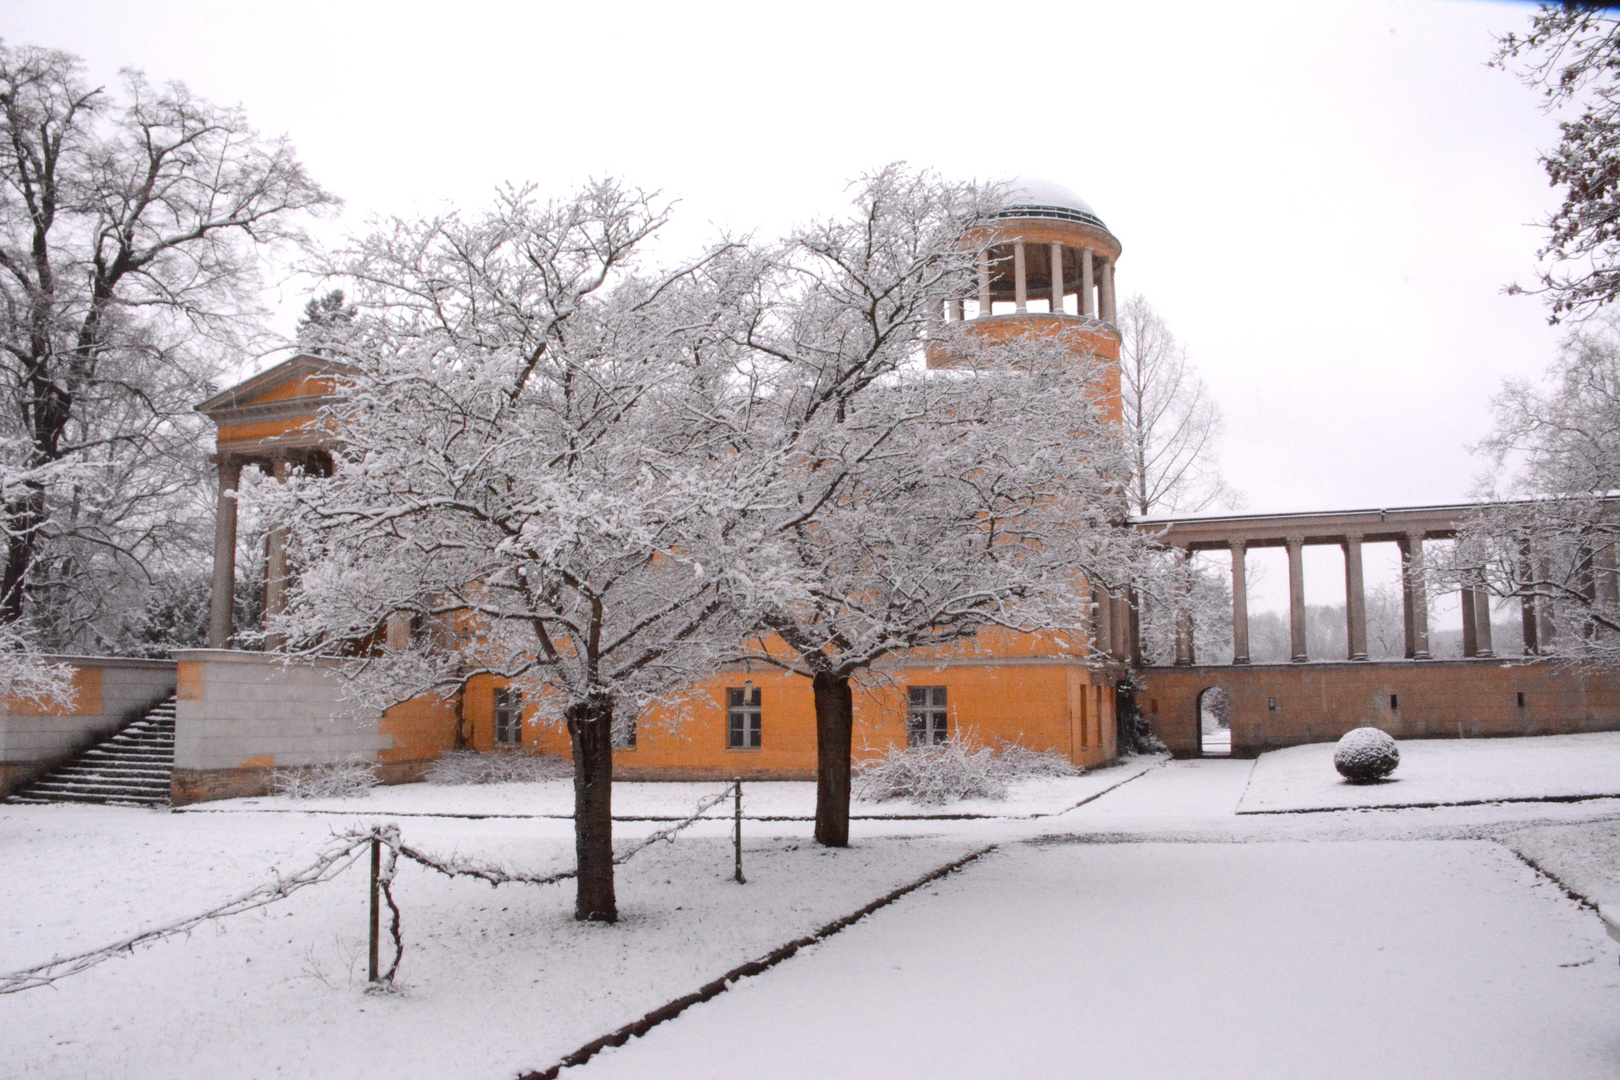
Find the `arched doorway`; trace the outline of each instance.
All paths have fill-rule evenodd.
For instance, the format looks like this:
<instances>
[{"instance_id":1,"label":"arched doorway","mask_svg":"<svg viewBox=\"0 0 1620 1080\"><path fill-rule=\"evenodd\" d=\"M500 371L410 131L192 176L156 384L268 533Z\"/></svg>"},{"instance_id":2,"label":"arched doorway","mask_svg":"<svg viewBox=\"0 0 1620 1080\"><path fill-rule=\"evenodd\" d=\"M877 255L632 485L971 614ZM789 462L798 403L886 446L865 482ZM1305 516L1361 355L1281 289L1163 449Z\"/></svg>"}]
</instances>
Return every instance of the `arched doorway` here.
<instances>
[{"instance_id":1,"label":"arched doorway","mask_svg":"<svg viewBox=\"0 0 1620 1080\"><path fill-rule=\"evenodd\" d=\"M1201 739L1201 751L1204 756L1231 756L1231 707L1230 698L1226 691L1219 687L1209 687L1198 696L1198 709Z\"/></svg>"}]
</instances>

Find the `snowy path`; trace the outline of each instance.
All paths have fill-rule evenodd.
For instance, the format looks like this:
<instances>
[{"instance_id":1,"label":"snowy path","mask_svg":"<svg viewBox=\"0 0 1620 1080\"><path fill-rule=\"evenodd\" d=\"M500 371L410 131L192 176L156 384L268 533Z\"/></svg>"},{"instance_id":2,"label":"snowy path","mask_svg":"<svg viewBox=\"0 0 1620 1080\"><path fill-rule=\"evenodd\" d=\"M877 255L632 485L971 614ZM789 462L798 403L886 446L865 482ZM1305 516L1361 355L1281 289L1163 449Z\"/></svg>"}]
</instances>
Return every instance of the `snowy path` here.
<instances>
[{"instance_id":1,"label":"snowy path","mask_svg":"<svg viewBox=\"0 0 1620 1080\"><path fill-rule=\"evenodd\" d=\"M1373 842L1325 843L1062 845L1011 848L869 919L814 950L565 1075L591 1080L621 1077L797 1078L846 1077L1413 1077L1613 1077L1620 1063L1620 987L1611 950L1597 923L1499 846L1484 842Z\"/></svg>"}]
</instances>

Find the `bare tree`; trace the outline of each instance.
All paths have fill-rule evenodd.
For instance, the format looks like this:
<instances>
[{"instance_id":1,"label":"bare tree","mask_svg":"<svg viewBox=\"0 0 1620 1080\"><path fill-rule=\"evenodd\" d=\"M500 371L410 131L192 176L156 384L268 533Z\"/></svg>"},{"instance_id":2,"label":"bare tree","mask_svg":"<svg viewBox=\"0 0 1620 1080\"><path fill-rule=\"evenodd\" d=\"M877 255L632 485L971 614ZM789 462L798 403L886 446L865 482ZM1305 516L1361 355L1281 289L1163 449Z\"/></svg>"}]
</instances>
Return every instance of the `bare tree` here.
<instances>
[{"instance_id":1,"label":"bare tree","mask_svg":"<svg viewBox=\"0 0 1620 1080\"><path fill-rule=\"evenodd\" d=\"M84 81L80 60L61 51L0 46L0 382L0 451L8 456L3 522L5 557L0 570L0 623L32 622L42 646L95 648L116 608L138 605L147 580L196 545L204 430L191 408L218 372L260 345L257 260L266 245L303 242L298 213L333 205L335 200L308 178L285 139L262 139L238 110L215 107L177 83L155 89L138 73L125 73L122 100Z\"/></svg>"},{"instance_id":2,"label":"bare tree","mask_svg":"<svg viewBox=\"0 0 1620 1080\"><path fill-rule=\"evenodd\" d=\"M1216 448L1222 427L1221 414L1183 346L1143 295L1128 298L1119 310L1121 389L1123 430L1131 474L1126 494L1133 514L1195 513L1218 503L1235 508L1241 501L1223 480L1216 465Z\"/></svg>"},{"instance_id":3,"label":"bare tree","mask_svg":"<svg viewBox=\"0 0 1620 1080\"><path fill-rule=\"evenodd\" d=\"M1540 273L1540 292L1546 296L1554 324L1567 315L1585 316L1620 297L1620 132L1620 19L1609 6L1547 3L1533 15L1528 34L1509 33L1500 37L1492 65L1505 69L1515 61L1524 61L1518 72L1527 85L1540 91L1548 111L1574 106L1576 115L1560 121L1560 145L1540 158L1551 183L1564 191L1561 206L1544 222L1551 236L1538 254L1553 263Z\"/></svg>"},{"instance_id":4,"label":"bare tree","mask_svg":"<svg viewBox=\"0 0 1620 1080\"><path fill-rule=\"evenodd\" d=\"M1606 312L1566 339L1559 360L1549 369L1547 390L1520 380L1509 381L1494 400L1496 428L1479 448L1491 460L1496 473L1480 492L1484 505L1461 527L1449 558L1437 567L1440 587L1482 587L1495 596L1525 598L1544 624L1536 633L1538 651L1620 668L1620 591L1615 581L1620 524L1620 316Z\"/></svg>"},{"instance_id":5,"label":"bare tree","mask_svg":"<svg viewBox=\"0 0 1620 1080\"><path fill-rule=\"evenodd\" d=\"M571 737L575 782L577 919L615 922L611 803L613 744L627 735L639 710L699 681L747 627L723 620L741 604L728 602L731 572L751 548L732 542L732 527L748 506L750 459L734 451L733 386L715 317L728 248L677 272L638 276L637 253L667 218L652 195L600 181L563 200L540 201L529 188L509 189L481 215L392 223L333 264L359 287L358 331L324 340L352 369L331 420L344 441L334 474L263 487L293 517L292 548L302 569L286 616L271 626L307 656L360 649L349 665L355 687L377 706L435 691L448 698L478 674L503 679ZM738 571L755 585L772 577Z\"/></svg>"},{"instance_id":6,"label":"bare tree","mask_svg":"<svg viewBox=\"0 0 1620 1080\"><path fill-rule=\"evenodd\" d=\"M848 843L853 680L898 651L960 642L992 628L1057 634L1083 656L1090 585L1119 586L1131 578L1142 541L1122 526L1118 432L1105 419L1103 365L1093 356L1075 354L1064 340L1034 334L990 347L961 323L940 323L945 301L970 293L979 252L970 236L992 244L997 193L892 166L859 182L851 215L798 231L773 256L776 272L741 335L759 373L776 388L768 423L752 428L749 453L772 465L781 494L762 532L784 544L788 574L806 586L796 598L761 603L757 620L762 633L745 655L810 679L815 703L818 753L816 840L836 847ZM929 349L957 360L949 371L924 372L920 356Z\"/></svg>"}]
</instances>

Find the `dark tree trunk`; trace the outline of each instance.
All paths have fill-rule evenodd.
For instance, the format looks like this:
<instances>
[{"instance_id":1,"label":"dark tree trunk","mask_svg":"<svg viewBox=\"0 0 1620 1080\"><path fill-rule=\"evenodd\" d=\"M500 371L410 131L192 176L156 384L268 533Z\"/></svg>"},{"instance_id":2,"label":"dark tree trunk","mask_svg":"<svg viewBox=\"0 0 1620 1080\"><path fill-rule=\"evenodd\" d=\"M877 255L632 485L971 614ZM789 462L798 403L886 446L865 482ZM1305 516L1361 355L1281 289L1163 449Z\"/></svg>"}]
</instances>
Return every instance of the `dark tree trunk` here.
<instances>
[{"instance_id":1,"label":"dark tree trunk","mask_svg":"<svg viewBox=\"0 0 1620 1080\"><path fill-rule=\"evenodd\" d=\"M575 825L577 870L576 920L613 923L617 918L613 861L611 803L613 698L604 694L596 694L570 705L565 713L574 758Z\"/></svg>"},{"instance_id":2,"label":"dark tree trunk","mask_svg":"<svg viewBox=\"0 0 1620 1080\"><path fill-rule=\"evenodd\" d=\"M852 722L852 691L848 676L817 673L812 680L817 730L818 765L815 840L824 846L843 847L848 846L851 785Z\"/></svg>"}]
</instances>

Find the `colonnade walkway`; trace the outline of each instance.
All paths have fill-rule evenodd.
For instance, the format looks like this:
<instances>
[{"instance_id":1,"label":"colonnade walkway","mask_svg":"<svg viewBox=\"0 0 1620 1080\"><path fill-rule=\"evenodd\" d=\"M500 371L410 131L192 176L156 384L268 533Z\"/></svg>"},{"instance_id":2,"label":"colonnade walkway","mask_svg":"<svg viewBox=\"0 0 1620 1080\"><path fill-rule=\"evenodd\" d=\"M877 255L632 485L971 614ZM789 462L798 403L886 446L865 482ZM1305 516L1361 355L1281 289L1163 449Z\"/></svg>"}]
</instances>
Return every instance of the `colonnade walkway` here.
<instances>
[{"instance_id":1,"label":"colonnade walkway","mask_svg":"<svg viewBox=\"0 0 1620 1080\"><path fill-rule=\"evenodd\" d=\"M581 1077L1177 1077L1611 1077L1620 1071L1620 975L1598 919L1489 835L1492 820L1525 822L1526 808L1497 807L1239 819L1233 813L1253 768L1247 761L1171 762L1067 816L1064 831L1006 838L996 853L891 905L816 947L566 1074ZM1548 807L1553 818L1566 821L1575 808Z\"/></svg>"}]
</instances>

